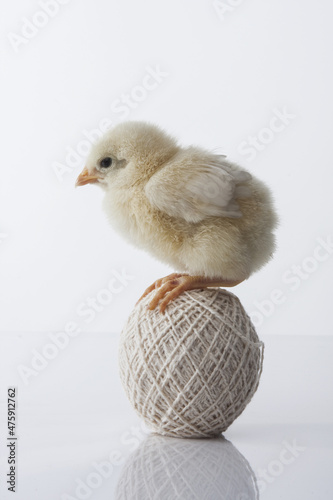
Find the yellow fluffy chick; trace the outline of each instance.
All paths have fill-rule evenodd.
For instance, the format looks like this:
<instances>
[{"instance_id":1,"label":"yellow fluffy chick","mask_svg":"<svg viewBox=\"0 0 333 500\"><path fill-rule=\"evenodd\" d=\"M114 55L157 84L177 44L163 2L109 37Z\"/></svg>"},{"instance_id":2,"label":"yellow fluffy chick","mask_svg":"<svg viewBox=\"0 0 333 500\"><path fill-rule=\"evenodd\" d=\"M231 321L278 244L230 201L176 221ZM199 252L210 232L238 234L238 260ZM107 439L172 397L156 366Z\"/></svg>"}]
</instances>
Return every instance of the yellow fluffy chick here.
<instances>
[{"instance_id":1,"label":"yellow fluffy chick","mask_svg":"<svg viewBox=\"0 0 333 500\"><path fill-rule=\"evenodd\" d=\"M260 181L222 156L216 155L198 147L180 147L174 139L154 125L141 122L124 122L109 131L93 146L84 170L77 179L77 187L91 182L100 185L105 191L104 208L111 223L128 241L149 252L160 260L174 267L178 272L157 281L144 292L143 297L156 288L156 293L149 306L153 310L160 302L160 309L163 313L167 304L185 290L215 286L234 286L246 279L255 271L262 267L271 258L275 245L273 231L277 222L269 189Z\"/></svg>"}]
</instances>

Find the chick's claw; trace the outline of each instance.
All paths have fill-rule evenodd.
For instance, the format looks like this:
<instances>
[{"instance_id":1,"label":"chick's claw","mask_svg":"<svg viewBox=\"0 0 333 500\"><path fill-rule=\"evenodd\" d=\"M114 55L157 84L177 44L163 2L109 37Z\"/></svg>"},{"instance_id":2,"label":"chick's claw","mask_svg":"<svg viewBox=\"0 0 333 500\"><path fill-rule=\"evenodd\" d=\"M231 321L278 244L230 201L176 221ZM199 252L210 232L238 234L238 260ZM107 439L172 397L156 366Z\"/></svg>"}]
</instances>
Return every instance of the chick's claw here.
<instances>
[{"instance_id":1,"label":"chick's claw","mask_svg":"<svg viewBox=\"0 0 333 500\"><path fill-rule=\"evenodd\" d=\"M190 277L187 275L178 274L174 274L160 280L158 280L162 282L154 297L149 304L148 309L152 310L156 308L159 303L160 313L164 313L166 308L169 303L180 295L183 291L191 289L190 283L191 283Z\"/></svg>"},{"instance_id":2,"label":"chick's claw","mask_svg":"<svg viewBox=\"0 0 333 500\"><path fill-rule=\"evenodd\" d=\"M139 299L136 304L137 304L145 297L151 292L156 289L157 289L169 281L182 276L187 276L187 274L175 273L173 273L163 278L156 280L153 284L148 287Z\"/></svg>"}]
</instances>

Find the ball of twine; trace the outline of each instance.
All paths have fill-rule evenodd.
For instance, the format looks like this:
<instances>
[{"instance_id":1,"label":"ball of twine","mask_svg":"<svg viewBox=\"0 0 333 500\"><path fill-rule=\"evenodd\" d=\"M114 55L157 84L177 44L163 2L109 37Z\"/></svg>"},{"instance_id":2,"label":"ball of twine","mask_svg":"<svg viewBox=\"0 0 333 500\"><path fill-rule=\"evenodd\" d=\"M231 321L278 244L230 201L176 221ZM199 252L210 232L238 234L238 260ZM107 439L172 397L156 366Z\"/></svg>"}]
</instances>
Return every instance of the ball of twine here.
<instances>
[{"instance_id":1,"label":"ball of twine","mask_svg":"<svg viewBox=\"0 0 333 500\"><path fill-rule=\"evenodd\" d=\"M257 389L262 369L263 353L263 343L259 341L254 327L237 297L226 290L210 288L185 292L169 304L164 315L159 312L158 308L152 311L146 310L152 294L137 304L129 317L120 339L119 354L120 377L126 393L133 407L144 420L148 427L159 434L177 437L206 437L218 435L226 430L229 426L243 411Z\"/></svg>"},{"instance_id":2,"label":"ball of twine","mask_svg":"<svg viewBox=\"0 0 333 500\"><path fill-rule=\"evenodd\" d=\"M205 500L221 499L228 500L258 500L259 496L255 475L247 460L231 443L222 437L212 440L204 440L190 439L182 440L154 435L150 435L128 459L123 468L117 484L116 495L116 500L148 500L152 499L167 500Z\"/></svg>"}]
</instances>

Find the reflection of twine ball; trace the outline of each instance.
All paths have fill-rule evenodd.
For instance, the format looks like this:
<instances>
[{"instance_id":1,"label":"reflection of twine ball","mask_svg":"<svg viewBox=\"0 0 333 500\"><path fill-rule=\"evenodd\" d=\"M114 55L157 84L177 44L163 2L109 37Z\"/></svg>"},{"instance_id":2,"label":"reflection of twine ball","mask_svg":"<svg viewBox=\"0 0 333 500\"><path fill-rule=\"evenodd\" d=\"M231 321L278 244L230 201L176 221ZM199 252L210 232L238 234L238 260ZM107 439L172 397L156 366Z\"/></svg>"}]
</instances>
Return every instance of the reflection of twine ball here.
<instances>
[{"instance_id":1,"label":"reflection of twine ball","mask_svg":"<svg viewBox=\"0 0 333 500\"><path fill-rule=\"evenodd\" d=\"M255 476L248 462L230 442L221 437L213 440L182 440L150 435L129 458L123 468L117 485L116 500L149 500L153 499L166 500L206 500L257 500L259 496Z\"/></svg>"},{"instance_id":2,"label":"reflection of twine ball","mask_svg":"<svg viewBox=\"0 0 333 500\"><path fill-rule=\"evenodd\" d=\"M206 289L185 292L169 304L163 316L158 309L149 312L146 307L152 297L151 293L134 308L121 335L119 357L121 379L128 397L134 408L152 430L160 434L178 437L205 437L217 435L226 430L229 426L242 412L257 389L262 367L263 344L259 341L255 329L237 297L227 291L219 289Z\"/></svg>"}]
</instances>

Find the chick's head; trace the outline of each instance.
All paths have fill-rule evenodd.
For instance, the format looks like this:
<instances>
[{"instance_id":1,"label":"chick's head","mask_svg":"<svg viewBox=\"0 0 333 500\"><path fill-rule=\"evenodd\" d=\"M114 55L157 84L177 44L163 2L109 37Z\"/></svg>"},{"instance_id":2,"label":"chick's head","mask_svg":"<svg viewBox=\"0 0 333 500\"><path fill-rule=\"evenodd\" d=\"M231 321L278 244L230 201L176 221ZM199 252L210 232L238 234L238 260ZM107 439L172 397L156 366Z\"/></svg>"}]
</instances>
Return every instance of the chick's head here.
<instances>
[{"instance_id":1,"label":"chick's head","mask_svg":"<svg viewBox=\"0 0 333 500\"><path fill-rule=\"evenodd\" d=\"M92 148L87 160L85 168L77 179L77 186L93 183L97 183L105 189L115 183L124 187L129 187L139 181L145 182L167 161L179 150L176 141L154 125L142 122L135 122L131 121L121 123L105 134Z\"/></svg>"}]
</instances>

